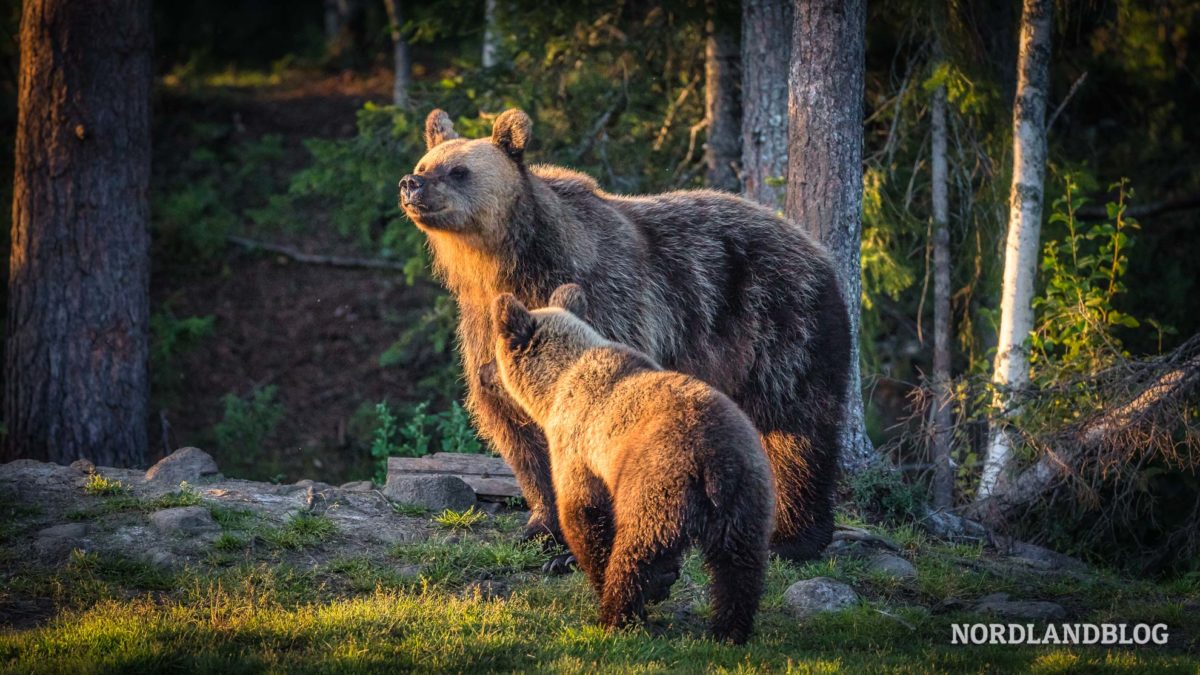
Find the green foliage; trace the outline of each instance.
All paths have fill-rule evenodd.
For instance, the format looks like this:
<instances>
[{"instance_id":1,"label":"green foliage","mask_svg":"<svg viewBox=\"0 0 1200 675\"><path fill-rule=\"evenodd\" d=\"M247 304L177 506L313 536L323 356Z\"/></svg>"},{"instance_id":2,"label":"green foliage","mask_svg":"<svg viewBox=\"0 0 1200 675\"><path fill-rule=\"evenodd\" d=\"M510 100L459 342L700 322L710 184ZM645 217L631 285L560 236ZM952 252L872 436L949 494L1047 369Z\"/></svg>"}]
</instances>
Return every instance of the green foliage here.
<instances>
[{"instance_id":1,"label":"green foliage","mask_svg":"<svg viewBox=\"0 0 1200 675\"><path fill-rule=\"evenodd\" d=\"M386 464L388 456L419 457L435 452L482 453L484 448L471 424L469 415L456 400L448 410L436 413L428 413L429 402L422 402L413 407L402 425L386 402L381 402L375 407L377 421L370 450L371 456L380 462L375 477L375 483L383 483L386 479Z\"/></svg>"},{"instance_id":2,"label":"green foliage","mask_svg":"<svg viewBox=\"0 0 1200 675\"><path fill-rule=\"evenodd\" d=\"M401 503L397 502L392 504L393 511L398 514L411 517L420 517L425 515L429 511L426 507L414 504Z\"/></svg>"},{"instance_id":3,"label":"green foliage","mask_svg":"<svg viewBox=\"0 0 1200 675\"><path fill-rule=\"evenodd\" d=\"M357 135L346 139L308 139L303 144L313 158L310 165L292 176L285 193L272 196L265 207L249 211L251 216L258 224L289 227L309 221L308 215L313 206L322 208L337 232L365 246L374 246L380 256L404 260L409 283L425 273L424 237L407 219L397 205L396 183L399 177L409 172L424 152L421 120L400 109L368 103L357 113Z\"/></svg>"},{"instance_id":4,"label":"green foliage","mask_svg":"<svg viewBox=\"0 0 1200 675\"><path fill-rule=\"evenodd\" d=\"M449 294L439 294L428 309L424 311L416 322L405 328L398 339L379 358L380 367L404 366L409 373L421 373L424 366L426 371L416 382L418 393L431 397L452 400L460 396L462 389L461 363L453 351L458 320L457 304Z\"/></svg>"},{"instance_id":5,"label":"green foliage","mask_svg":"<svg viewBox=\"0 0 1200 675\"><path fill-rule=\"evenodd\" d=\"M892 524L908 522L918 519L923 515L925 501L923 491L917 486L905 483L900 473L885 466L872 466L858 472L849 478L849 486L854 504L857 509L879 521Z\"/></svg>"},{"instance_id":6,"label":"green foliage","mask_svg":"<svg viewBox=\"0 0 1200 675\"><path fill-rule=\"evenodd\" d=\"M261 454L263 447L283 417L283 406L275 400L276 386L269 386L257 389L248 400L231 393L223 397L224 411L223 419L213 429L218 448L229 456L237 458L244 462Z\"/></svg>"},{"instance_id":7,"label":"green foliage","mask_svg":"<svg viewBox=\"0 0 1200 675\"><path fill-rule=\"evenodd\" d=\"M181 377L176 361L181 355L197 347L202 340L212 335L215 320L213 316L178 318L167 308L150 316L151 342L151 361L152 385L159 394L171 390Z\"/></svg>"},{"instance_id":8,"label":"green foliage","mask_svg":"<svg viewBox=\"0 0 1200 675\"><path fill-rule=\"evenodd\" d=\"M98 473L90 473L85 481L83 488L86 494L94 496L113 496L125 493L126 489L119 480L107 478Z\"/></svg>"},{"instance_id":9,"label":"green foliage","mask_svg":"<svg viewBox=\"0 0 1200 675\"><path fill-rule=\"evenodd\" d=\"M477 510L475 506L472 506L465 511L457 511L446 509L432 518L433 522L445 529L458 530L470 530L477 524L487 519L487 513Z\"/></svg>"},{"instance_id":10,"label":"green foliage","mask_svg":"<svg viewBox=\"0 0 1200 675\"><path fill-rule=\"evenodd\" d=\"M276 548L294 550L311 547L326 541L336 532L336 527L332 520L326 516L307 513L301 513L294 516L281 527L275 528L261 528L255 534L271 547Z\"/></svg>"}]
</instances>

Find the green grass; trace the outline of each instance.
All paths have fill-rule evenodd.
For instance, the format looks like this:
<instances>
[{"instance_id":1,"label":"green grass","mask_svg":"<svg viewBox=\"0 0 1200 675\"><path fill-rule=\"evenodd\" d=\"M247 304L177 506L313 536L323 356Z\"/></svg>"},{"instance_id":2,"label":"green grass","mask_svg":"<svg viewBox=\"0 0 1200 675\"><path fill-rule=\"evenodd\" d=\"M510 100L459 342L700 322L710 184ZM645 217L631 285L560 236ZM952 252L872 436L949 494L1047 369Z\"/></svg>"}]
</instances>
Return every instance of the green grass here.
<instances>
[{"instance_id":1,"label":"green grass","mask_svg":"<svg viewBox=\"0 0 1200 675\"><path fill-rule=\"evenodd\" d=\"M204 501L198 492L184 484L179 491L165 494L153 499L144 499L127 494L122 486L119 491L103 493L103 499L97 504L88 508L75 510L67 513L66 518L70 520L93 520L117 513L132 512L150 512L168 508L200 505Z\"/></svg>"},{"instance_id":2,"label":"green grass","mask_svg":"<svg viewBox=\"0 0 1200 675\"><path fill-rule=\"evenodd\" d=\"M428 509L420 505L396 502L391 504L393 511L401 515L412 517L422 517L428 513Z\"/></svg>"},{"instance_id":3,"label":"green grass","mask_svg":"<svg viewBox=\"0 0 1200 675\"><path fill-rule=\"evenodd\" d=\"M336 530L336 526L327 516L302 513L294 516L281 527L269 528L261 528L256 531L256 536L273 548L296 550L317 545L329 539Z\"/></svg>"},{"instance_id":4,"label":"green grass","mask_svg":"<svg viewBox=\"0 0 1200 675\"><path fill-rule=\"evenodd\" d=\"M477 510L474 505L463 512L446 509L432 518L433 522L445 529L458 530L470 530L477 524L487 519L487 513Z\"/></svg>"},{"instance_id":5,"label":"green grass","mask_svg":"<svg viewBox=\"0 0 1200 675\"><path fill-rule=\"evenodd\" d=\"M401 562L420 565L422 577L433 582L458 583L471 578L486 577L538 569L545 560L545 554L537 543L529 542L523 543L507 540L485 541L470 540L460 541L434 540L413 544L401 544L392 548L392 555Z\"/></svg>"}]
</instances>

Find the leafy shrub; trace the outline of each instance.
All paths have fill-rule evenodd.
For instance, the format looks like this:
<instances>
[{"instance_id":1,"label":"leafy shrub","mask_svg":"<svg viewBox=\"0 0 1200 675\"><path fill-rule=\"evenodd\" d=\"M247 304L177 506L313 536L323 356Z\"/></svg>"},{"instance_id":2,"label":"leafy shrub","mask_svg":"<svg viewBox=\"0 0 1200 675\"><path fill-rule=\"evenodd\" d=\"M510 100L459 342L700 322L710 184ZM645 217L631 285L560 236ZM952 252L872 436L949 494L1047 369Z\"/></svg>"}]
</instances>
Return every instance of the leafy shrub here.
<instances>
[{"instance_id":1,"label":"leafy shrub","mask_svg":"<svg viewBox=\"0 0 1200 675\"><path fill-rule=\"evenodd\" d=\"M223 397L224 417L213 429L218 448L230 456L244 459L259 455L268 438L273 434L283 415L283 406L275 400L276 387L268 386L255 391L251 398L247 400L231 393Z\"/></svg>"},{"instance_id":2,"label":"leafy shrub","mask_svg":"<svg viewBox=\"0 0 1200 675\"><path fill-rule=\"evenodd\" d=\"M150 316L151 342L151 362L152 384L157 392L162 393L170 390L178 381L181 376L177 369L176 361L179 356L195 348L203 339L213 335L214 316L176 318L169 308Z\"/></svg>"},{"instance_id":3,"label":"leafy shrub","mask_svg":"<svg viewBox=\"0 0 1200 675\"><path fill-rule=\"evenodd\" d=\"M388 456L421 457L434 451L462 453L483 453L483 446L470 422L469 413L455 400L448 410L436 413L428 413L429 402L423 402L413 407L405 422L401 424L386 402L380 402L375 408L377 422L370 451L379 464L374 481L382 484L386 479L386 463Z\"/></svg>"},{"instance_id":4,"label":"leafy shrub","mask_svg":"<svg viewBox=\"0 0 1200 675\"><path fill-rule=\"evenodd\" d=\"M854 504L861 511L882 522L889 524L897 524L917 519L923 515L925 500L922 492L919 487L905 483L900 473L885 466L876 466L867 468L852 476L848 482Z\"/></svg>"}]
</instances>

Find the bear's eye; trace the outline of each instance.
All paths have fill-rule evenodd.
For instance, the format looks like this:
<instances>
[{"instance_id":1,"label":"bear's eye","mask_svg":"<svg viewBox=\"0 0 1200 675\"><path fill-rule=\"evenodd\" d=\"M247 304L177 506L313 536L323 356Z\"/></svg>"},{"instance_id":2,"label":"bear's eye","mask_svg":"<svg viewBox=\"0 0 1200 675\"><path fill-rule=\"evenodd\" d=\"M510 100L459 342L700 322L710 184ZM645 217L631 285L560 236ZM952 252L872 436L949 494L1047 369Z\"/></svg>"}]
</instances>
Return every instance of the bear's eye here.
<instances>
[{"instance_id":1,"label":"bear's eye","mask_svg":"<svg viewBox=\"0 0 1200 675\"><path fill-rule=\"evenodd\" d=\"M419 164L416 168L416 169L415 173L420 174L424 173L425 168L423 164Z\"/></svg>"},{"instance_id":2,"label":"bear's eye","mask_svg":"<svg viewBox=\"0 0 1200 675\"><path fill-rule=\"evenodd\" d=\"M457 166L450 170L449 175L452 178L456 180L462 180L466 178L469 174L468 168L461 166Z\"/></svg>"}]
</instances>

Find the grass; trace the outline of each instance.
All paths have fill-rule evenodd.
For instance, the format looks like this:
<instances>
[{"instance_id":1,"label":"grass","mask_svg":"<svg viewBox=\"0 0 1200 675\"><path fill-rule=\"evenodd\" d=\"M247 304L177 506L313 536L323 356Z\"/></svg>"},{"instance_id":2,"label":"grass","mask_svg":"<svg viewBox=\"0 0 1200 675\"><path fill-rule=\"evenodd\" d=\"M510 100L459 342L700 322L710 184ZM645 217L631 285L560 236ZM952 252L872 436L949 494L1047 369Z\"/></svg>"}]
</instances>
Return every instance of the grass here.
<instances>
[{"instance_id":1,"label":"grass","mask_svg":"<svg viewBox=\"0 0 1200 675\"><path fill-rule=\"evenodd\" d=\"M184 484L179 491L165 494L153 499L144 499L127 494L122 486L119 490L102 493L104 499L94 506L69 512L65 517L70 520L94 520L108 515L125 512L150 512L170 508L199 505L203 503L203 499L198 492ZM119 486L119 482L111 480Z\"/></svg>"},{"instance_id":2,"label":"grass","mask_svg":"<svg viewBox=\"0 0 1200 675\"><path fill-rule=\"evenodd\" d=\"M331 519L326 516L306 513L301 513L294 516L281 527L273 528L261 528L256 531L256 536L273 548L296 550L317 545L325 541L335 533L336 527Z\"/></svg>"},{"instance_id":3,"label":"grass","mask_svg":"<svg viewBox=\"0 0 1200 675\"><path fill-rule=\"evenodd\" d=\"M94 496L111 496L123 494L125 492L125 488L119 480L111 479L105 477L98 473L92 473L88 475L83 487L85 493Z\"/></svg>"},{"instance_id":4,"label":"grass","mask_svg":"<svg viewBox=\"0 0 1200 675\"><path fill-rule=\"evenodd\" d=\"M470 530L477 524L487 519L487 513L477 510L474 505L463 512L446 509L432 518L433 522L445 529L458 530Z\"/></svg>"},{"instance_id":5,"label":"grass","mask_svg":"<svg viewBox=\"0 0 1200 675\"><path fill-rule=\"evenodd\" d=\"M396 502L392 506L393 511L401 515L412 517L422 517L428 513L428 509L420 505Z\"/></svg>"}]
</instances>

